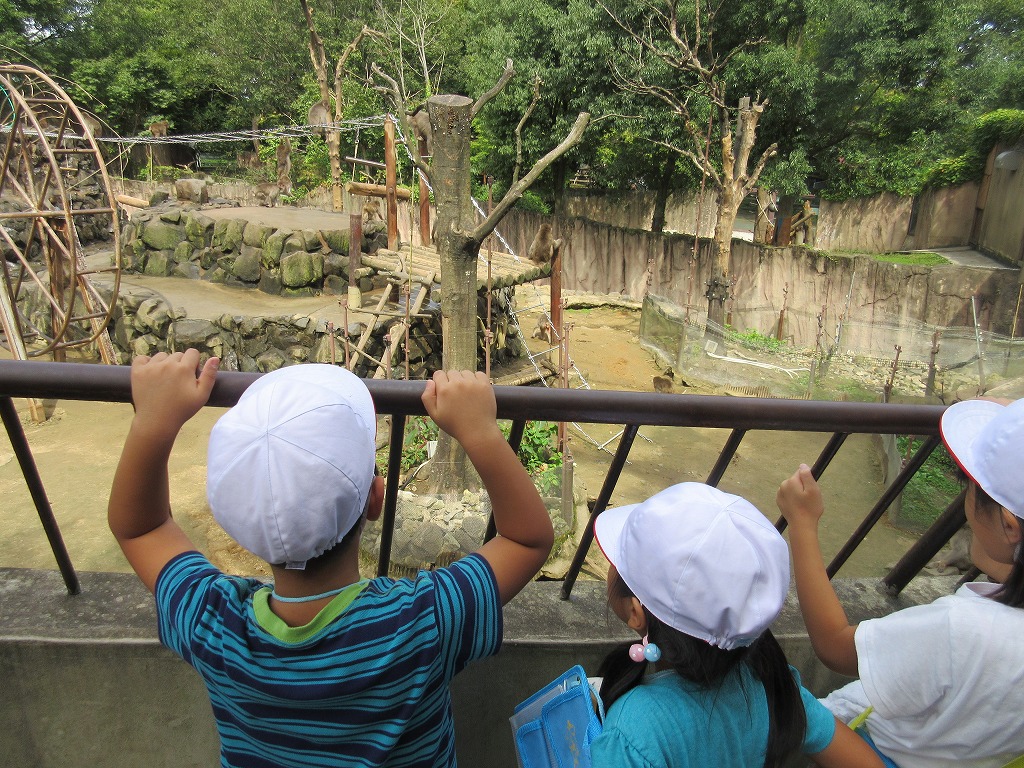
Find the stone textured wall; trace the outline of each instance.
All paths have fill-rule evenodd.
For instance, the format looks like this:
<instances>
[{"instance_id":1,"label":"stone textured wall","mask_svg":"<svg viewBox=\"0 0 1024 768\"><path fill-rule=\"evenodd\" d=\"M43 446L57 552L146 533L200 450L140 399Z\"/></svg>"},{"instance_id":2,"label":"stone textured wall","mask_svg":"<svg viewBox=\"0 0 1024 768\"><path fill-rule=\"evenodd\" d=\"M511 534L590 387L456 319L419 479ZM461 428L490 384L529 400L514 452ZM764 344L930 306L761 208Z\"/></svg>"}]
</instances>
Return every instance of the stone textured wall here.
<instances>
[{"instance_id":1,"label":"stone textured wall","mask_svg":"<svg viewBox=\"0 0 1024 768\"><path fill-rule=\"evenodd\" d=\"M161 276L174 276L258 289L270 294L289 296L312 295L316 292L343 296L347 291L349 238L348 230L293 230L280 229L244 219L214 219L204 214L201 208L182 207L166 203L137 213L123 227L121 245L122 268L125 272ZM372 222L365 226L362 251L372 253L387 239L381 223Z\"/></svg>"},{"instance_id":2,"label":"stone textured wall","mask_svg":"<svg viewBox=\"0 0 1024 768\"><path fill-rule=\"evenodd\" d=\"M305 315L254 317L225 314L215 319L190 318L185 310L171 306L158 293L142 288L130 288L119 293L109 332L119 364L127 364L135 355L152 355L160 351L180 351L194 346L204 355L221 357L223 369L247 372L267 372L296 362L332 362L332 335L327 320L313 319ZM410 331L410 367L412 378L420 378L441 366L440 319L438 313L430 313L428 317L416 319ZM37 291L25 291L20 308L36 326L48 331L50 321L48 305L41 301ZM334 361L344 360L344 338L356 345L365 327L364 323L352 323L348 329L333 329ZM365 349L367 354L378 359L383 358L389 323L376 323ZM372 377L377 366L360 357L353 371L361 377ZM100 288L100 292L109 301L109 289ZM404 356L400 373L404 378Z\"/></svg>"}]
</instances>

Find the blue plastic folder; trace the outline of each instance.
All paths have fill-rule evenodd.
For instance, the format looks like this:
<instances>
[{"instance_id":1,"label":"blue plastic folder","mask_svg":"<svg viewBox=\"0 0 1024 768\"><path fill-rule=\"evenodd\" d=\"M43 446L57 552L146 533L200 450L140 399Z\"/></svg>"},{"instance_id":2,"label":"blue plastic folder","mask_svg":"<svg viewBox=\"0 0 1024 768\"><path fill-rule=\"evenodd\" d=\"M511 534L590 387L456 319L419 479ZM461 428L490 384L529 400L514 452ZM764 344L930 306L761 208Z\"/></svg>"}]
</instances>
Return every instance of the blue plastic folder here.
<instances>
[{"instance_id":1,"label":"blue plastic folder","mask_svg":"<svg viewBox=\"0 0 1024 768\"><path fill-rule=\"evenodd\" d=\"M517 706L510 719L520 768L591 768L590 744L601 732L601 699L593 693L585 672L578 664Z\"/></svg>"}]
</instances>

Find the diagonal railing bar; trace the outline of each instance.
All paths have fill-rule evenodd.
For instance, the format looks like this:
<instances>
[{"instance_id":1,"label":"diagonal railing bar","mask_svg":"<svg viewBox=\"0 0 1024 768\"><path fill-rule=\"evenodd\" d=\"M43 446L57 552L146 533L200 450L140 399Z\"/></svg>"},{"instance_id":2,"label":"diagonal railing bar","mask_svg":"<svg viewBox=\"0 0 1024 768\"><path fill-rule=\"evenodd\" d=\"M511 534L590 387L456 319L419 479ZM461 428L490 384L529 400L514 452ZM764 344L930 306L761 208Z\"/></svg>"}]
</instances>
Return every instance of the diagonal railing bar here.
<instances>
[{"instance_id":1,"label":"diagonal railing bar","mask_svg":"<svg viewBox=\"0 0 1024 768\"><path fill-rule=\"evenodd\" d=\"M849 434L844 432L836 432L830 439L819 455L817 459L811 468L812 476L818 481L837 453L839 449L844 443ZM784 532L789 523L781 515L776 522L776 527L779 532Z\"/></svg>"},{"instance_id":2,"label":"diagonal railing bar","mask_svg":"<svg viewBox=\"0 0 1024 768\"><path fill-rule=\"evenodd\" d=\"M736 452L747 430L739 429L734 429L730 435L705 483L713 487L717 487Z\"/></svg>"},{"instance_id":3,"label":"diagonal railing bar","mask_svg":"<svg viewBox=\"0 0 1024 768\"><path fill-rule=\"evenodd\" d=\"M594 522L607 506L628 457L629 452L639 430L639 424L627 424L624 428L615 454L609 467L603 484L584 530L574 558L566 575L561 591L561 596L563 600L568 598L588 553L594 537Z\"/></svg>"},{"instance_id":4,"label":"diagonal railing bar","mask_svg":"<svg viewBox=\"0 0 1024 768\"><path fill-rule=\"evenodd\" d=\"M81 593L81 586L44 488L17 412L10 397L0 397L0 414L17 457L39 517L69 594L76 595Z\"/></svg>"},{"instance_id":5,"label":"diagonal railing bar","mask_svg":"<svg viewBox=\"0 0 1024 768\"><path fill-rule=\"evenodd\" d=\"M924 441L919 449L899 473L870 512L836 555L827 568L829 579L834 576L898 496L941 441L938 435L931 435Z\"/></svg>"},{"instance_id":6,"label":"diagonal railing bar","mask_svg":"<svg viewBox=\"0 0 1024 768\"><path fill-rule=\"evenodd\" d=\"M729 443L736 442L749 430L833 433L812 470L819 477L849 434L905 434L927 436L928 440L894 481L829 568L832 576L875 524L938 443L938 425L944 406L812 401L590 390L495 386L497 417L514 421L510 442L517 450L527 421L567 421L597 424L626 425L574 561L574 567L563 586L563 596L568 597L593 539L593 520L607 506L640 426L726 428L734 430ZM18 397L117 402L130 402L130 367L0 359L0 399ZM405 417L426 414L421 399L424 381L367 380L378 414L394 414L382 538L382 562L388 562L397 500L397 480ZM223 371L219 373L208 404L228 408L260 374ZM938 529L915 549L914 568L931 558L943 544L945 529ZM33 461L21 463L29 487L43 488ZM18 419L4 418L13 445L24 438ZM32 495L42 520L48 513L44 491ZM892 579L895 590L903 587L902 570ZM724 456L731 455L728 442L718 463L725 466ZM53 545L55 556L61 562L60 547ZM720 479L720 472L714 471L711 480Z\"/></svg>"},{"instance_id":7,"label":"diagonal railing bar","mask_svg":"<svg viewBox=\"0 0 1024 768\"><path fill-rule=\"evenodd\" d=\"M931 560L935 553L959 531L966 523L964 504L966 497L965 488L946 508L929 528L910 548L882 580L887 589L894 594L901 592L918 572Z\"/></svg>"},{"instance_id":8,"label":"diagonal railing bar","mask_svg":"<svg viewBox=\"0 0 1024 768\"><path fill-rule=\"evenodd\" d=\"M378 576L387 576L390 568L390 559L397 508L397 499L400 477L400 471L391 471L392 467L400 469L404 442L406 415L401 413L393 415L390 434L388 468L386 475L385 495L381 523L381 532L378 562Z\"/></svg>"}]
</instances>

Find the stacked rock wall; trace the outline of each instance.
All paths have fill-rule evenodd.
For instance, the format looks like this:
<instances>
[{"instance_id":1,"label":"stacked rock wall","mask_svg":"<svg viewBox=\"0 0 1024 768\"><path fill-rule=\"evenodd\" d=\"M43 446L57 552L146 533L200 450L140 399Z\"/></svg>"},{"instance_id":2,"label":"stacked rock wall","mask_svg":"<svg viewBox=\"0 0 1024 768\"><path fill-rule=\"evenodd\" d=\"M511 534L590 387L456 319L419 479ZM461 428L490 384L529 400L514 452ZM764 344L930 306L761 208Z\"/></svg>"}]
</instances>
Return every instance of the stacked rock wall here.
<instances>
[{"instance_id":1,"label":"stacked rock wall","mask_svg":"<svg viewBox=\"0 0 1024 768\"><path fill-rule=\"evenodd\" d=\"M304 296L319 293L342 295L347 292L349 233L345 230L288 230L242 219L212 219L199 208L193 209L164 205L135 214L122 230L122 268L125 272L161 276L175 276L258 289L270 294L289 296ZM380 243L380 226L366 226L362 246L363 252L374 252Z\"/></svg>"},{"instance_id":2,"label":"stacked rock wall","mask_svg":"<svg viewBox=\"0 0 1024 768\"><path fill-rule=\"evenodd\" d=\"M248 372L267 372L292 363L344 361L344 339L355 345L366 326L354 322L348 329L336 328L332 330L327 321L302 315L258 317L225 314L213 320L189 318L185 309L170 306L160 294L144 288L121 290L109 330L119 363L126 364L135 356L197 348L203 355L221 357L223 369ZM410 365L412 378L421 378L441 366L440 350L423 343L410 345L411 352ZM41 300L38 291L26 291L19 309L37 327L47 332L50 320L48 304ZM377 323L364 349L368 355L379 360L384 354L388 323ZM415 322L410 336L440 339L440 320L435 313ZM364 358L357 357L356 374L363 377L372 377L378 366ZM405 377L403 356L388 374ZM109 290L99 287L100 293L109 301Z\"/></svg>"}]
</instances>

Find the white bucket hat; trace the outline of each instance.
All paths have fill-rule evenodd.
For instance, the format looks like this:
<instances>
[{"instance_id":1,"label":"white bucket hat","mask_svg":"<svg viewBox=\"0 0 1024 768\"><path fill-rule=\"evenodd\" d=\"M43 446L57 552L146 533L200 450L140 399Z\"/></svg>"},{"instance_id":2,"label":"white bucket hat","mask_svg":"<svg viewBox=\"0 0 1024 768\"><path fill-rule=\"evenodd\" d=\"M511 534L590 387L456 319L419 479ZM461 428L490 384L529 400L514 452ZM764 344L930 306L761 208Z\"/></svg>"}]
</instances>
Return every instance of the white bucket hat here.
<instances>
[{"instance_id":1,"label":"white bucket hat","mask_svg":"<svg viewBox=\"0 0 1024 768\"><path fill-rule=\"evenodd\" d=\"M769 520L745 499L701 483L688 482L669 487L641 503L609 509L596 518L595 535L602 550L638 600L662 622L686 634L727 650L752 644L780 614L789 589L789 552L786 542Z\"/></svg>"},{"instance_id":2,"label":"white bucket hat","mask_svg":"<svg viewBox=\"0 0 1024 768\"><path fill-rule=\"evenodd\" d=\"M364 383L348 370L327 364L305 364L282 368L259 378L243 393L236 405L217 421L210 434L207 470L207 498L215 519L241 546L269 563L303 569L306 562L334 546L352 529L364 512L374 474L376 421L372 399Z\"/></svg>"},{"instance_id":3,"label":"white bucket hat","mask_svg":"<svg viewBox=\"0 0 1024 768\"><path fill-rule=\"evenodd\" d=\"M1024 398L1005 406L999 403L983 400L968 400L953 404L944 411L940 421L941 436L950 454L967 475L987 494L1017 517L1024 519L1024 473L1017 463L1024 452Z\"/></svg>"}]
</instances>

